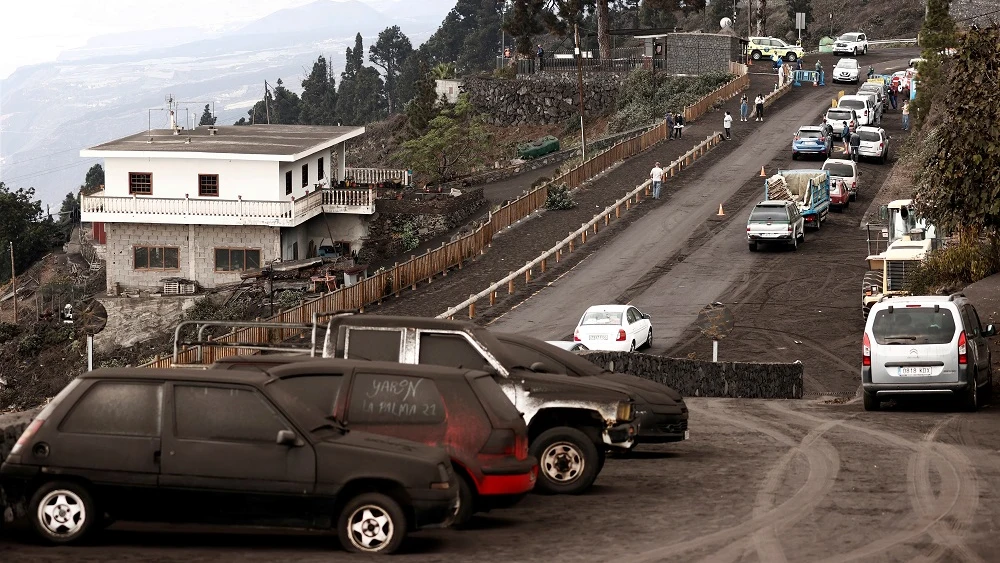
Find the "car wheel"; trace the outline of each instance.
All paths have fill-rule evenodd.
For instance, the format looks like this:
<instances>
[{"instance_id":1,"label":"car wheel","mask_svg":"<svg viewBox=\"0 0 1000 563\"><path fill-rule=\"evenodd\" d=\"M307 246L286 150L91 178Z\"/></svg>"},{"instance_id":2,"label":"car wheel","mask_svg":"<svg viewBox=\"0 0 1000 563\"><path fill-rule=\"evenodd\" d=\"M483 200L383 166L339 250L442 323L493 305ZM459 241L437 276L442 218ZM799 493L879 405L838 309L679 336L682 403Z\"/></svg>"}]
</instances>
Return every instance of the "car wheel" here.
<instances>
[{"instance_id":1,"label":"car wheel","mask_svg":"<svg viewBox=\"0 0 1000 563\"><path fill-rule=\"evenodd\" d=\"M751 252L756 252L758 249L758 244L754 242L752 242L748 244L750 253Z\"/></svg>"},{"instance_id":2,"label":"car wheel","mask_svg":"<svg viewBox=\"0 0 1000 563\"><path fill-rule=\"evenodd\" d=\"M453 527L460 528L470 521L475 512L476 496L465 475L460 474L458 478L459 490L459 501L455 513L455 518L453 523Z\"/></svg>"},{"instance_id":3,"label":"car wheel","mask_svg":"<svg viewBox=\"0 0 1000 563\"><path fill-rule=\"evenodd\" d=\"M974 371L969 388L962 397L962 409L969 412L975 412L980 407L978 388L978 376Z\"/></svg>"},{"instance_id":4,"label":"car wheel","mask_svg":"<svg viewBox=\"0 0 1000 563\"><path fill-rule=\"evenodd\" d=\"M378 553L386 554L395 552L401 545L407 532L407 523L405 514L397 501L387 495L379 493L365 493L357 496L347 502L338 518L338 536L344 548L349 552Z\"/></svg>"},{"instance_id":5,"label":"car wheel","mask_svg":"<svg viewBox=\"0 0 1000 563\"><path fill-rule=\"evenodd\" d=\"M588 435L578 429L570 427L557 427L545 431L535 439L531 445L531 454L539 461L539 477L535 487L541 492L551 494L579 494L589 488L595 480L600 469L600 453L596 444Z\"/></svg>"},{"instance_id":6,"label":"car wheel","mask_svg":"<svg viewBox=\"0 0 1000 563\"><path fill-rule=\"evenodd\" d=\"M652 327L650 327L647 334L647 338L645 344L644 342L644 347L647 348L651 348L652 345L653 331Z\"/></svg>"},{"instance_id":7,"label":"car wheel","mask_svg":"<svg viewBox=\"0 0 1000 563\"><path fill-rule=\"evenodd\" d=\"M853 56L857 57L856 56L858 55L858 51L856 47L853 50Z\"/></svg>"},{"instance_id":8,"label":"car wheel","mask_svg":"<svg viewBox=\"0 0 1000 563\"><path fill-rule=\"evenodd\" d=\"M797 160L798 158L798 153L793 151L792 158L793 160Z\"/></svg>"},{"instance_id":9,"label":"car wheel","mask_svg":"<svg viewBox=\"0 0 1000 563\"><path fill-rule=\"evenodd\" d=\"M794 62L797 60L797 56L794 52L791 52L787 53L787 60L790 62Z\"/></svg>"},{"instance_id":10,"label":"car wheel","mask_svg":"<svg viewBox=\"0 0 1000 563\"><path fill-rule=\"evenodd\" d=\"M821 228L822 224L822 219L819 213L817 213L816 218L815 224L815 228L818 232Z\"/></svg>"},{"instance_id":11,"label":"car wheel","mask_svg":"<svg viewBox=\"0 0 1000 563\"><path fill-rule=\"evenodd\" d=\"M844 202L843 206L842 207L842 211L845 211L849 209L851 199L849 195L848 197Z\"/></svg>"},{"instance_id":12,"label":"car wheel","mask_svg":"<svg viewBox=\"0 0 1000 563\"><path fill-rule=\"evenodd\" d=\"M855 193L850 193L848 199L850 201L856 201L857 197L856 191Z\"/></svg>"},{"instance_id":13,"label":"car wheel","mask_svg":"<svg viewBox=\"0 0 1000 563\"><path fill-rule=\"evenodd\" d=\"M805 242L805 233L804 228L803 226L803 230L800 231L798 235L800 245L801 244Z\"/></svg>"},{"instance_id":14,"label":"car wheel","mask_svg":"<svg viewBox=\"0 0 1000 563\"><path fill-rule=\"evenodd\" d=\"M761 52L757 50L753 50L751 54L751 58L755 61L759 61L761 58Z\"/></svg>"},{"instance_id":15,"label":"car wheel","mask_svg":"<svg viewBox=\"0 0 1000 563\"><path fill-rule=\"evenodd\" d=\"M865 46L863 52L864 55L867 55L868 51L868 46Z\"/></svg>"},{"instance_id":16,"label":"car wheel","mask_svg":"<svg viewBox=\"0 0 1000 563\"><path fill-rule=\"evenodd\" d=\"M993 378L992 367L988 370L987 383L984 389L983 398L982 400L984 404L992 402L993 394Z\"/></svg>"},{"instance_id":17,"label":"car wheel","mask_svg":"<svg viewBox=\"0 0 1000 563\"><path fill-rule=\"evenodd\" d=\"M876 411L880 410L881 406L881 402L875 393L871 393L867 391L863 391L863 399L864 409L867 411Z\"/></svg>"},{"instance_id":18,"label":"car wheel","mask_svg":"<svg viewBox=\"0 0 1000 563\"><path fill-rule=\"evenodd\" d=\"M635 340L632 340L631 343L629 351L631 354L631 352L635 352L636 348L636 344Z\"/></svg>"},{"instance_id":19,"label":"car wheel","mask_svg":"<svg viewBox=\"0 0 1000 563\"><path fill-rule=\"evenodd\" d=\"M33 527L40 538L47 542L55 544L68 544L80 542L102 517L87 489L81 485L71 482L55 481L44 484L35 491L29 506L29 513Z\"/></svg>"},{"instance_id":20,"label":"car wheel","mask_svg":"<svg viewBox=\"0 0 1000 563\"><path fill-rule=\"evenodd\" d=\"M798 237L793 236L792 243L791 243L793 251L797 251L798 249Z\"/></svg>"}]
</instances>

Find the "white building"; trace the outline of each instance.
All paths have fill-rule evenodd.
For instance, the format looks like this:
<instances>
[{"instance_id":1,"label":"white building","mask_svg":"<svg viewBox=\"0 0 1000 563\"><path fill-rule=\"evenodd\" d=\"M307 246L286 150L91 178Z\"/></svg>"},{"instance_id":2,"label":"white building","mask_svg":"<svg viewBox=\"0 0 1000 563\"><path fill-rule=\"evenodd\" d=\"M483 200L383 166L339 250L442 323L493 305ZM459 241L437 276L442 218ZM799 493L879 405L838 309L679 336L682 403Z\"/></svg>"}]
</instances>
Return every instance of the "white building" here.
<instances>
[{"instance_id":1,"label":"white building","mask_svg":"<svg viewBox=\"0 0 1000 563\"><path fill-rule=\"evenodd\" d=\"M317 246L338 242L349 251L357 251L367 229L366 218L375 212L375 193L370 187L337 189L335 185L349 175L365 185L391 179L406 182L406 172L345 168L345 142L366 132L364 127L254 125L155 130L126 137L81 151L81 157L104 157L105 181L104 191L81 199L82 222L104 223L108 288L160 290L166 277L187 278L209 288L240 280L240 273L280 260L288 261L315 256Z\"/></svg>"}]
</instances>

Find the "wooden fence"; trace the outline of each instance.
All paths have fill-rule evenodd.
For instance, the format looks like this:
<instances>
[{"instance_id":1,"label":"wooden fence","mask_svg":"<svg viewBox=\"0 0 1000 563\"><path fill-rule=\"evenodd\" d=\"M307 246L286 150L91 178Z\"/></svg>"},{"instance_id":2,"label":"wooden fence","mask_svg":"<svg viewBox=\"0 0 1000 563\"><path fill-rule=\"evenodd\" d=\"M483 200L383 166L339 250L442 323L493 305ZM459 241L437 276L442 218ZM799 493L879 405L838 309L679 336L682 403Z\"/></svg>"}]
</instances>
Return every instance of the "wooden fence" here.
<instances>
[{"instance_id":1,"label":"wooden fence","mask_svg":"<svg viewBox=\"0 0 1000 563\"><path fill-rule=\"evenodd\" d=\"M693 105L684 108L684 113L685 123L692 122L706 113L718 102L729 99L749 87L749 74L744 73L733 80L725 84L709 94Z\"/></svg>"},{"instance_id":2,"label":"wooden fence","mask_svg":"<svg viewBox=\"0 0 1000 563\"><path fill-rule=\"evenodd\" d=\"M668 133L665 123L661 123L633 137L623 140L548 183L532 190L490 214L489 219L468 235L418 256L380 272L352 286L336 290L266 319L265 322L312 323L312 313L340 310L359 310L392 295L399 296L401 290L408 287L416 289L418 282L431 282L435 276L444 275L452 268L461 268L464 262L484 253L495 235L543 207L547 198L549 186L565 184L572 189L597 176L619 162L640 154L658 143L667 139ZM274 342L276 338L286 340L301 333L302 329L267 329L258 327L237 329L214 340L221 343ZM217 359L230 356L255 353L249 348L205 346L185 348L179 352L176 364L210 363ZM173 357L158 357L141 367L164 368L174 364ZM738 78L707 96L717 99L721 91L740 80ZM668 173L673 176L674 168Z\"/></svg>"}]
</instances>

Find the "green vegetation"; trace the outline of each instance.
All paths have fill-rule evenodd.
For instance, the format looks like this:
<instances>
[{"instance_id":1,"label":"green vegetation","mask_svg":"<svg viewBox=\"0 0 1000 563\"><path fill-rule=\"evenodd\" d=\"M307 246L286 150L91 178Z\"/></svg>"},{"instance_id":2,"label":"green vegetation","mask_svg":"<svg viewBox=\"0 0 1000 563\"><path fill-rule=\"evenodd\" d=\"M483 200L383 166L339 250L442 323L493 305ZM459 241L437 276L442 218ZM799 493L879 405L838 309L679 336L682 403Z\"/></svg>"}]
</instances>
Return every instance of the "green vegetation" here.
<instances>
[{"instance_id":1,"label":"green vegetation","mask_svg":"<svg viewBox=\"0 0 1000 563\"><path fill-rule=\"evenodd\" d=\"M922 48L922 57L926 60L920 63L919 74L915 103L911 105L911 113L915 129L920 129L931 112L934 100L940 100L946 97L941 95L948 87L947 81L943 80L943 67L945 60L944 50L956 47L956 36L955 23L949 13L950 0L928 0L926 17L919 35L919 41ZM964 75L960 75L961 82L967 82ZM991 49L996 53L996 45ZM954 87L961 88L961 84Z\"/></svg>"},{"instance_id":2,"label":"green vegetation","mask_svg":"<svg viewBox=\"0 0 1000 563\"><path fill-rule=\"evenodd\" d=\"M994 239L978 240L966 239L960 243L931 253L910 278L908 290L917 295L954 292L970 284L1000 272L1000 244Z\"/></svg>"},{"instance_id":3,"label":"green vegetation","mask_svg":"<svg viewBox=\"0 0 1000 563\"><path fill-rule=\"evenodd\" d=\"M435 117L428 124L426 133L403 144L400 156L401 160L408 163L414 171L426 177L432 182L447 181L455 177L469 173L472 167L482 164L486 160L490 145L490 138L483 126L481 118L476 114L467 97L464 93L453 108L445 108Z\"/></svg>"},{"instance_id":4,"label":"green vegetation","mask_svg":"<svg viewBox=\"0 0 1000 563\"><path fill-rule=\"evenodd\" d=\"M5 283L11 279L10 244L14 244L14 261L17 271L21 272L28 268L52 249L63 242L63 231L53 219L44 215L40 202L34 198L35 193L33 188L12 190L0 181L0 257L0 282Z\"/></svg>"},{"instance_id":5,"label":"green vegetation","mask_svg":"<svg viewBox=\"0 0 1000 563\"><path fill-rule=\"evenodd\" d=\"M545 208L551 210L566 210L574 208L577 205L565 183L557 186L549 186L545 203Z\"/></svg>"},{"instance_id":6,"label":"green vegetation","mask_svg":"<svg viewBox=\"0 0 1000 563\"><path fill-rule=\"evenodd\" d=\"M693 103L735 77L729 73L711 73L696 77L679 77L671 76L649 70L640 69L631 72L622 85L617 104L617 110L610 120L609 131L614 132L624 131L649 124L664 118L667 111L674 113L682 112L684 107Z\"/></svg>"}]
</instances>

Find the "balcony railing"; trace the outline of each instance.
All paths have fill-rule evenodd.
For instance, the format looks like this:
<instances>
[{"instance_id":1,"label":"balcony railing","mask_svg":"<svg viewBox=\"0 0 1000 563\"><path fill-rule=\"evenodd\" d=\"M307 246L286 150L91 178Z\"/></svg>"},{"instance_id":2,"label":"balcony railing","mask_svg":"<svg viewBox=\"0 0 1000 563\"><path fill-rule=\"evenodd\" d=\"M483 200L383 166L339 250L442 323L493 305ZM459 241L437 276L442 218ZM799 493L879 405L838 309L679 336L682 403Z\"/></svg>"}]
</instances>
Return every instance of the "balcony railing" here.
<instances>
[{"instance_id":1,"label":"balcony railing","mask_svg":"<svg viewBox=\"0 0 1000 563\"><path fill-rule=\"evenodd\" d=\"M405 186L411 185L411 175L409 171L400 169L395 170L391 169L365 168L346 168L344 173L346 178L352 178L357 184L376 184L389 181L397 182Z\"/></svg>"},{"instance_id":2,"label":"balcony railing","mask_svg":"<svg viewBox=\"0 0 1000 563\"><path fill-rule=\"evenodd\" d=\"M105 196L102 191L90 196L83 196L81 202L82 222L112 222L175 224L235 225L258 225L287 227L296 226L321 213L374 214L375 195L373 189L319 189L298 200L278 201L245 200L241 198L230 200L203 198L160 198L136 196L128 197Z\"/></svg>"}]
</instances>

